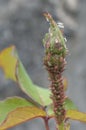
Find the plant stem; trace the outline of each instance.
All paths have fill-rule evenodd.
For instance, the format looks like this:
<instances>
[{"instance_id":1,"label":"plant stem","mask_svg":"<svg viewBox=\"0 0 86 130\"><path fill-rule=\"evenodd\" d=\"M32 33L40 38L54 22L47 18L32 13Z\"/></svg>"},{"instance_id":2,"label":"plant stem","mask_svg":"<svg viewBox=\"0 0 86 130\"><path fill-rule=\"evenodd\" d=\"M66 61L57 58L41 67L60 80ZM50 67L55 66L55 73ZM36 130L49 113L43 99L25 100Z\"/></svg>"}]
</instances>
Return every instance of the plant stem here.
<instances>
[{"instance_id":1,"label":"plant stem","mask_svg":"<svg viewBox=\"0 0 86 130\"><path fill-rule=\"evenodd\" d=\"M58 127L58 130L65 130L65 127L63 122L62 125L61 123Z\"/></svg>"},{"instance_id":2,"label":"plant stem","mask_svg":"<svg viewBox=\"0 0 86 130\"><path fill-rule=\"evenodd\" d=\"M48 121L48 117L44 118L43 117L44 121L46 130L50 130L49 127Z\"/></svg>"},{"instance_id":3,"label":"plant stem","mask_svg":"<svg viewBox=\"0 0 86 130\"><path fill-rule=\"evenodd\" d=\"M64 38L62 33L57 25L57 23L53 20L52 16L48 13L44 13L44 15L49 22L50 24L49 32L46 34L44 39L43 40L44 45L45 49L44 64L49 74L49 76L51 83L50 87L51 91L51 97L53 104L53 109L56 121L56 123L58 126L58 130L65 130L64 122L66 117L65 114L66 116L66 111L64 105L65 98L65 94L63 80L63 72L65 69L65 65L66 63L65 58L67 53L67 49L66 47Z\"/></svg>"}]
</instances>

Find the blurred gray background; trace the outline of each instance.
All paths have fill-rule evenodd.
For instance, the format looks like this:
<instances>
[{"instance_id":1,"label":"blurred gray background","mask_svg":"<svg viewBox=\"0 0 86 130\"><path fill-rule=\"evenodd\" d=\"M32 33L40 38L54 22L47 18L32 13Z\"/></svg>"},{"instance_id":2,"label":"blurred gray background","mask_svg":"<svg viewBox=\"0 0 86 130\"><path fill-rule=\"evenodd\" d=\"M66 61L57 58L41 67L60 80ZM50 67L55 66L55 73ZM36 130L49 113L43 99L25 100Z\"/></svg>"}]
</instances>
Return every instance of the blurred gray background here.
<instances>
[{"instance_id":1,"label":"blurred gray background","mask_svg":"<svg viewBox=\"0 0 86 130\"><path fill-rule=\"evenodd\" d=\"M49 26L42 14L44 11L48 11L52 14L56 21L60 21L64 23L65 28L64 32L68 40L67 45L67 46L69 50L69 54L67 57L67 63L66 70L64 74L65 76L68 80L68 87L67 94L75 103L79 108L80 111L86 112L86 0L78 1L80 0L0 0L0 50L13 44L15 45L18 51L19 56L34 83L35 83L46 88L47 88L49 84L47 80L48 78L47 72L44 70L43 63L44 47L43 49L42 40L44 36L44 35L47 31ZM9 96L17 95L24 96L24 95L15 83L9 80L6 80L2 71L0 69L0 100L4 99ZM45 128L42 120L40 119L35 119L31 121L15 127L8 130L10 130L45 130ZM71 130L86 130L86 125L76 121L72 121ZM51 120L50 123L50 130L54 130L55 128L53 120Z\"/></svg>"}]
</instances>

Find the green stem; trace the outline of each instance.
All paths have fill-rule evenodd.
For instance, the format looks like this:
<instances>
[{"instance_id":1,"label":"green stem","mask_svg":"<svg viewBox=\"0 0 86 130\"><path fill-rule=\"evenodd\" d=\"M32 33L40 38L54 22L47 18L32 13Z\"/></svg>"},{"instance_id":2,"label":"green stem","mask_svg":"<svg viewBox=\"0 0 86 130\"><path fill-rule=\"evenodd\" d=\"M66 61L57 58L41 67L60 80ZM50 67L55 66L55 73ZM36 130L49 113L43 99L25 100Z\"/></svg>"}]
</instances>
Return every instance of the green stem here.
<instances>
[{"instance_id":1,"label":"green stem","mask_svg":"<svg viewBox=\"0 0 86 130\"><path fill-rule=\"evenodd\" d=\"M65 130L65 128L64 123L60 123L62 124L58 125L58 130Z\"/></svg>"}]
</instances>

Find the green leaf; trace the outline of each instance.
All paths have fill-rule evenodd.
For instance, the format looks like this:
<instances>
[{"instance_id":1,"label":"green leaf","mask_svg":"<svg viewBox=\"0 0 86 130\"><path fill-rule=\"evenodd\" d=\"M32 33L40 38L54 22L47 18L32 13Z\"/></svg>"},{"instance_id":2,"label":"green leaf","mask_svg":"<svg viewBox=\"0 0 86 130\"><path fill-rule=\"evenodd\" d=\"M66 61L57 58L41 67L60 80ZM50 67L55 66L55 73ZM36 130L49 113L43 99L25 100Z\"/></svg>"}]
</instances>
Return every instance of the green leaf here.
<instances>
[{"instance_id":1,"label":"green leaf","mask_svg":"<svg viewBox=\"0 0 86 130\"><path fill-rule=\"evenodd\" d=\"M20 60L16 51L16 50L15 46L10 46L12 47L9 47L5 49L2 52L1 50L0 57L0 66L3 70L5 73L6 77L11 79L17 82L20 87L22 90L23 91L34 101L32 102L35 102L42 106L45 106L51 103L52 102L50 98L50 91L47 89L42 88L37 86L38 85L34 85L29 76L26 72Z\"/></svg>"},{"instance_id":2,"label":"green leaf","mask_svg":"<svg viewBox=\"0 0 86 130\"><path fill-rule=\"evenodd\" d=\"M41 100L36 87L35 87L27 74L23 66L19 60L16 70L17 69L16 73L17 81L19 85L22 90L23 91L30 97L34 100L40 104L41 104Z\"/></svg>"},{"instance_id":3,"label":"green leaf","mask_svg":"<svg viewBox=\"0 0 86 130\"><path fill-rule=\"evenodd\" d=\"M20 123L24 122L33 118L39 117L43 117L47 115L46 114L42 109L38 108L31 103L22 98L16 97L11 97L13 98L9 98L5 100L0 102L0 130L3 130L14 126Z\"/></svg>"},{"instance_id":4,"label":"green leaf","mask_svg":"<svg viewBox=\"0 0 86 130\"><path fill-rule=\"evenodd\" d=\"M38 85L33 84L30 78L27 74L22 64L19 62L17 69L16 73L17 71L17 74L16 74L18 82L22 90L30 97L35 101L43 106L45 106L51 103L50 95L50 91L47 89L42 88L37 86Z\"/></svg>"},{"instance_id":5,"label":"green leaf","mask_svg":"<svg viewBox=\"0 0 86 130\"><path fill-rule=\"evenodd\" d=\"M52 103L52 101L50 97L51 91L50 93L49 89L47 89L40 87L36 85L35 86L37 89L43 104L41 105L47 106Z\"/></svg>"},{"instance_id":6,"label":"green leaf","mask_svg":"<svg viewBox=\"0 0 86 130\"><path fill-rule=\"evenodd\" d=\"M81 112L76 110L68 110L66 116L66 118L71 118L69 119L75 120L86 123L86 113Z\"/></svg>"},{"instance_id":7,"label":"green leaf","mask_svg":"<svg viewBox=\"0 0 86 130\"><path fill-rule=\"evenodd\" d=\"M72 100L67 97L65 100L64 105L65 105L65 109L68 110L77 110L78 109L76 105L74 104Z\"/></svg>"}]
</instances>

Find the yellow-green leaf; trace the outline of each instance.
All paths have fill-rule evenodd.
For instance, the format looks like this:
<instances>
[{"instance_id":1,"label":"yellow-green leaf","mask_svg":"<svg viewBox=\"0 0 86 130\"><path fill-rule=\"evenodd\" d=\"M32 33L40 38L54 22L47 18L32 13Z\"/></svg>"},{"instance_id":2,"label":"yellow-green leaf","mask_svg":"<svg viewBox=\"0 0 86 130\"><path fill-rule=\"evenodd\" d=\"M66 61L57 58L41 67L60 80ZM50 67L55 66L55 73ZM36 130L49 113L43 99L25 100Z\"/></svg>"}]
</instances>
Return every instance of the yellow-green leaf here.
<instances>
[{"instance_id":1,"label":"yellow-green leaf","mask_svg":"<svg viewBox=\"0 0 86 130\"><path fill-rule=\"evenodd\" d=\"M47 115L46 114L42 109L38 108L31 103L22 98L16 97L12 97L14 98L9 98L5 100L0 102L0 130L3 130L14 126L20 123L24 122L33 118L39 117L43 117Z\"/></svg>"},{"instance_id":2,"label":"yellow-green leaf","mask_svg":"<svg viewBox=\"0 0 86 130\"><path fill-rule=\"evenodd\" d=\"M76 110L68 110L66 116L68 118L73 119L71 120L76 120L81 122L85 122L86 124L86 113L81 112Z\"/></svg>"},{"instance_id":3,"label":"yellow-green leaf","mask_svg":"<svg viewBox=\"0 0 86 130\"><path fill-rule=\"evenodd\" d=\"M16 51L16 48L13 46L11 46L7 48L2 51L1 50L0 57L0 66L3 70L5 73L5 75L6 77L11 79L17 82L22 90L23 91L34 101L39 104L43 106L45 106L51 103L51 100L49 96L50 95L50 91L47 89L42 88L37 86L38 85L34 85L29 76L26 72L24 68L24 67L20 61L20 60ZM44 98L45 96L46 100Z\"/></svg>"},{"instance_id":4,"label":"yellow-green leaf","mask_svg":"<svg viewBox=\"0 0 86 130\"><path fill-rule=\"evenodd\" d=\"M0 101L0 123L2 123L6 117L8 113L12 111L18 107L22 107L26 106L30 105L28 106L32 106L34 105L30 103L24 99L19 97L13 97L11 98L12 97L5 99L7 100Z\"/></svg>"},{"instance_id":5,"label":"yellow-green leaf","mask_svg":"<svg viewBox=\"0 0 86 130\"><path fill-rule=\"evenodd\" d=\"M0 130L2 129L3 130L9 128L14 127L14 126L19 124L25 122L34 118L41 117L45 117L46 115L46 113L42 110L36 107L20 107L22 108L18 108L11 112L10 112L5 120L0 126Z\"/></svg>"},{"instance_id":6,"label":"yellow-green leaf","mask_svg":"<svg viewBox=\"0 0 86 130\"><path fill-rule=\"evenodd\" d=\"M0 57L0 66L3 70L5 72L5 76L8 78L10 78L14 80L16 80L15 73L15 71L17 60L15 53L15 46L10 46L12 47L7 48L2 51L1 50Z\"/></svg>"}]
</instances>

